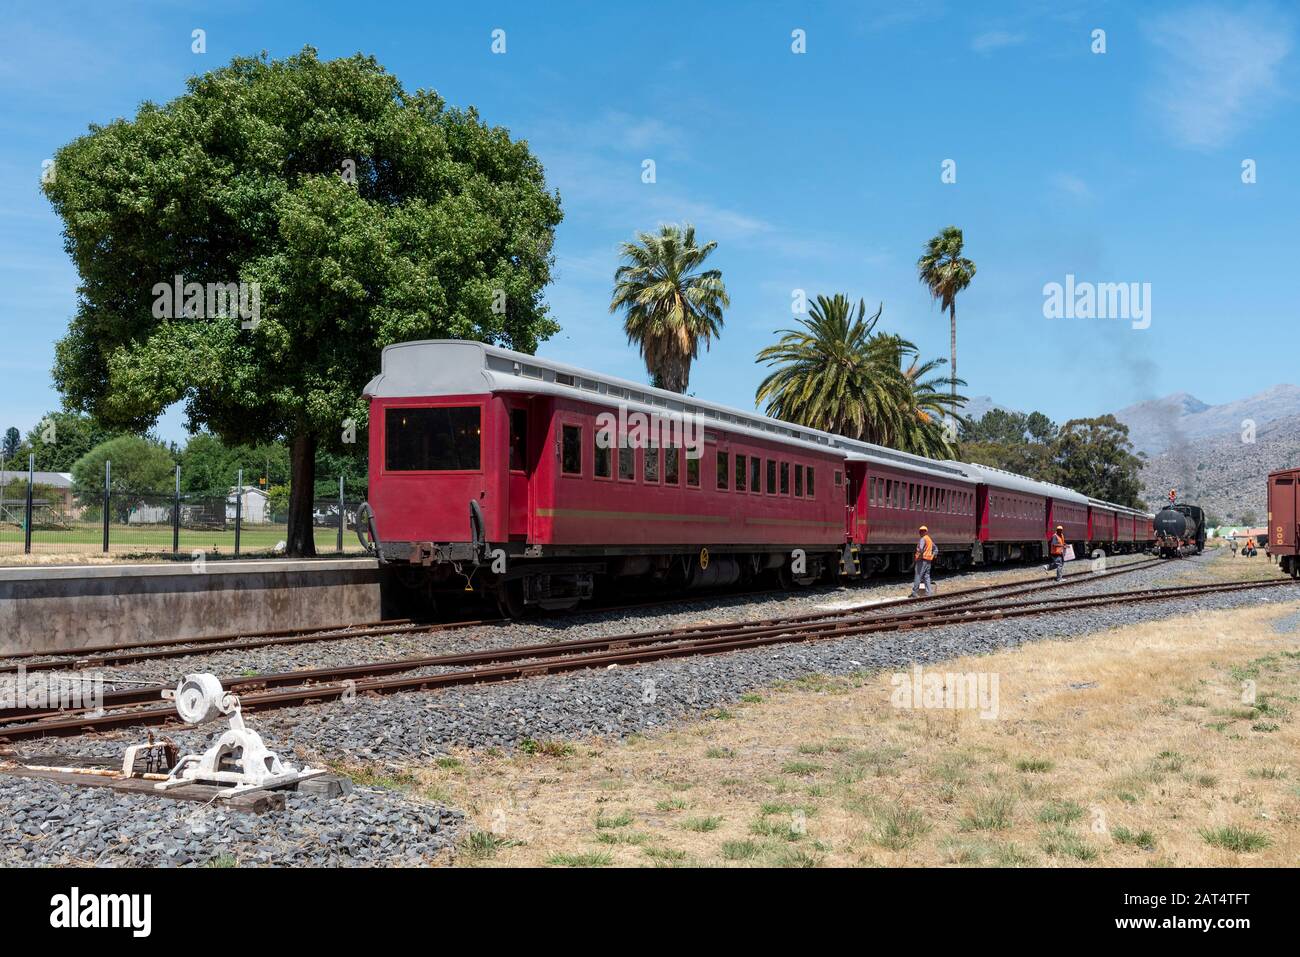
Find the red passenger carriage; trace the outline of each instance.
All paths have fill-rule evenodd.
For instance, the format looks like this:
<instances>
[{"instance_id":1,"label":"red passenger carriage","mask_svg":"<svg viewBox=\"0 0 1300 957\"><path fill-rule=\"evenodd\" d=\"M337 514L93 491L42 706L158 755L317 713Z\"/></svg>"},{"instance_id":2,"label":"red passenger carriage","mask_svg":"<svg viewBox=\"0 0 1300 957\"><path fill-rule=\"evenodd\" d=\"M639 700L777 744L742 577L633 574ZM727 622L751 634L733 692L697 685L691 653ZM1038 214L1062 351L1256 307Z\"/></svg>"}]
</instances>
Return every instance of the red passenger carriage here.
<instances>
[{"instance_id":1,"label":"red passenger carriage","mask_svg":"<svg viewBox=\"0 0 1300 957\"><path fill-rule=\"evenodd\" d=\"M635 579L672 588L724 585L765 577L783 585L910 568L919 525L927 525L944 567L1042 557L1057 522L1080 553L1087 542L1122 547L1121 509L1057 486L983 466L926 459L469 340L401 343L384 349L382 373L370 382L370 505L377 556L423 592L471 591L492 596L513 616L529 605L564 609L593 594L598 584ZM1155 538L1148 515L1145 538Z\"/></svg>"}]
</instances>

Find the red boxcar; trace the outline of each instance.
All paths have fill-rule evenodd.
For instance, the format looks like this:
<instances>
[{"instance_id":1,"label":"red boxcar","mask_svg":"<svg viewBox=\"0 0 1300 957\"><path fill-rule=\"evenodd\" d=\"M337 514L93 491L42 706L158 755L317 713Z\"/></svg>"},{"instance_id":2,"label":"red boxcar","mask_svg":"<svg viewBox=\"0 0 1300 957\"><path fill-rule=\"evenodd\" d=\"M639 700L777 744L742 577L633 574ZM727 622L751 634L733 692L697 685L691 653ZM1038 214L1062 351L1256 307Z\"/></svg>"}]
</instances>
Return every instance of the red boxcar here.
<instances>
[{"instance_id":1,"label":"red boxcar","mask_svg":"<svg viewBox=\"0 0 1300 957\"><path fill-rule=\"evenodd\" d=\"M1277 558L1282 570L1300 579L1300 469L1288 469L1271 472L1267 478L1268 512L1268 539L1266 550L1268 555Z\"/></svg>"}]
</instances>

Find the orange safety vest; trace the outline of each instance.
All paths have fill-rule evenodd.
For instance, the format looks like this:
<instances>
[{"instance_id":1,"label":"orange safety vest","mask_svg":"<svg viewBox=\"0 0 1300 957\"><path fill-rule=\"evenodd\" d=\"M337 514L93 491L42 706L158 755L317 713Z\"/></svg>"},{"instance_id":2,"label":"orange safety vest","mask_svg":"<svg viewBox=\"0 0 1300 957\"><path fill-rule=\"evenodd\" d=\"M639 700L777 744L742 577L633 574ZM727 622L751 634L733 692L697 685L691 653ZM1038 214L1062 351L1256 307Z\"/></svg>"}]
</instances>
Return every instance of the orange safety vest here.
<instances>
[{"instance_id":1,"label":"orange safety vest","mask_svg":"<svg viewBox=\"0 0 1300 957\"><path fill-rule=\"evenodd\" d=\"M934 557L935 549L934 543L930 536L926 533L921 539L915 554L914 560L919 560L932 561Z\"/></svg>"},{"instance_id":2,"label":"orange safety vest","mask_svg":"<svg viewBox=\"0 0 1300 957\"><path fill-rule=\"evenodd\" d=\"M1065 548L1065 539L1063 534L1057 533L1052 536L1050 547L1050 553L1052 556L1063 555Z\"/></svg>"}]
</instances>

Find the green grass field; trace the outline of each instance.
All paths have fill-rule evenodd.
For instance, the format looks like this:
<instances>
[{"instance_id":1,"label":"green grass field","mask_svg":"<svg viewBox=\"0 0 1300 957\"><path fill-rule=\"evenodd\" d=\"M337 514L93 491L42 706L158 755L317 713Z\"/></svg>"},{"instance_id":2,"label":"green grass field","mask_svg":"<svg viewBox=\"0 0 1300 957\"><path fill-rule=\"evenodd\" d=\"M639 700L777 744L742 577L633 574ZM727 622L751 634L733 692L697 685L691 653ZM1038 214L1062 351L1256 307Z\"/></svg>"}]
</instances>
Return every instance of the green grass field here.
<instances>
[{"instance_id":1,"label":"green grass field","mask_svg":"<svg viewBox=\"0 0 1300 957\"><path fill-rule=\"evenodd\" d=\"M75 523L64 529L33 529L32 556L23 553L24 533L22 528L7 523L0 525L0 563L19 563L52 555L102 556L102 526L98 523ZM171 526L111 524L109 557L145 554L170 554L173 547ZM197 550L234 555L235 537L233 527L223 530L180 529L180 553L188 555ZM240 554L270 553L287 535L286 525L244 525L240 535ZM337 529L317 527L313 530L318 554L334 553L337 547ZM362 552L353 529L344 530L343 546L346 553Z\"/></svg>"}]
</instances>

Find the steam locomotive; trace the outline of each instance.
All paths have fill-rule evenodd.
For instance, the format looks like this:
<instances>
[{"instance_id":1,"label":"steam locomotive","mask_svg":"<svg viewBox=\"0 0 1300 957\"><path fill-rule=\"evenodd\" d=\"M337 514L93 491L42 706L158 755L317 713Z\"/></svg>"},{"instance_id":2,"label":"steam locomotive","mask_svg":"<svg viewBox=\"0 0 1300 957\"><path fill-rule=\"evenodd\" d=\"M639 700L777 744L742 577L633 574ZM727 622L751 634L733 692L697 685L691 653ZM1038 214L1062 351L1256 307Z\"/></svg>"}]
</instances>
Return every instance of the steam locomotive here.
<instances>
[{"instance_id":1,"label":"steam locomotive","mask_svg":"<svg viewBox=\"0 0 1300 957\"><path fill-rule=\"evenodd\" d=\"M1206 539L1206 526L1204 512L1199 506L1183 504L1173 504L1162 509L1153 520L1156 537L1156 547L1162 556L1169 558L1192 554L1199 554L1203 551Z\"/></svg>"}]
</instances>

